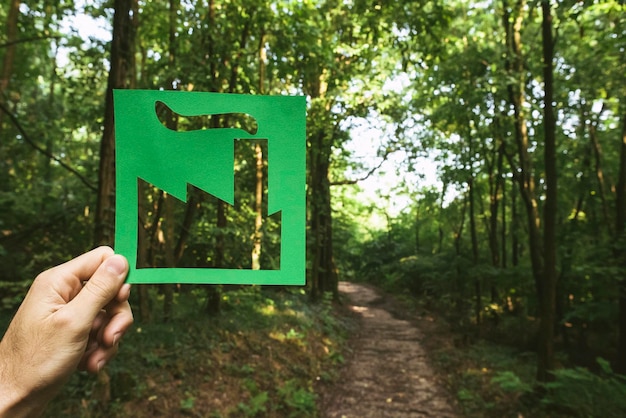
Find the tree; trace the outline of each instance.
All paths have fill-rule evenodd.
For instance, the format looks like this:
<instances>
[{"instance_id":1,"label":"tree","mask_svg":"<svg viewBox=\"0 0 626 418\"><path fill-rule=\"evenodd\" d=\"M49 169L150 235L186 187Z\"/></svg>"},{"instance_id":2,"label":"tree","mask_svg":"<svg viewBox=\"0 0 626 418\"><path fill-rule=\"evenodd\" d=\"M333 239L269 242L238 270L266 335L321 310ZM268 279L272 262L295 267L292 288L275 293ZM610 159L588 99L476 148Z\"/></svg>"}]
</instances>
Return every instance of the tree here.
<instances>
[{"instance_id":1,"label":"tree","mask_svg":"<svg viewBox=\"0 0 626 418\"><path fill-rule=\"evenodd\" d=\"M553 107L553 69L554 47L552 15L550 1L546 0L541 2L542 16L542 35L544 94L543 106L544 110L544 151L545 191L543 239L544 276L540 282L538 290L540 301L539 356L537 374L538 380L543 381L550 380L550 372L555 367L554 344L554 333L556 300L557 270L557 178L556 155L556 122Z\"/></svg>"},{"instance_id":2,"label":"tree","mask_svg":"<svg viewBox=\"0 0 626 418\"><path fill-rule=\"evenodd\" d=\"M616 218L615 235L616 239L615 250L615 255L619 266L623 269L626 265L626 159L626 114L624 114L622 121L622 126L620 152L619 179L617 184L616 197ZM619 322L618 329L619 335L616 371L626 375L626 280L622 277L619 283Z\"/></svg>"},{"instance_id":3,"label":"tree","mask_svg":"<svg viewBox=\"0 0 626 418\"><path fill-rule=\"evenodd\" d=\"M16 48L17 27L19 12L20 0L11 0L9 4L9 10L6 19L6 39L2 70L0 81L0 95L4 96L8 86L13 71L13 67ZM2 123L2 116L0 116L0 127Z\"/></svg>"},{"instance_id":4,"label":"tree","mask_svg":"<svg viewBox=\"0 0 626 418\"><path fill-rule=\"evenodd\" d=\"M436 150L441 154L443 183L468 191L457 198L463 203L469 194L469 234L453 241L462 255L480 267L467 272L468 280L475 280L476 295L475 322L480 322L482 282L490 282L492 303L498 302L495 279L502 280L510 273L504 272L506 249L504 245L510 235L513 265L518 269L527 263L519 258L520 251L526 252L536 294L527 294L528 303L540 317L538 379L547 380L554 365L554 326L564 318L571 318L580 305L564 300L588 291L608 303L597 286L592 288L573 272L582 270L593 276L597 261L584 246L592 245L602 257L612 234L596 234L592 244L575 236L585 227L589 235L599 219L611 219L610 224L602 223L601 231L614 229L609 190L619 190L611 181L620 163L614 148L607 154L605 134L619 126L622 113L616 105L622 95L619 80L623 80L623 60L616 60L622 34L617 17L622 7L610 1L590 5L541 3L541 15L524 0L478 4L459 2L455 5L454 23L445 35L442 49L431 48L426 54L417 47L404 55L411 65L416 111L425 115L427 135L421 135L421 144ZM482 234L487 234L492 269L483 268L484 252L477 244ZM505 178L513 178L517 188L509 193L511 200L499 202ZM519 193L527 224L524 230L517 228ZM536 33L542 33L542 51L531 48ZM482 225L471 220L482 217L487 201L489 217ZM603 46L594 49L580 48L580 42ZM528 244L520 244L521 233L526 235ZM572 259L574 251L583 257L576 262ZM603 105L600 113L594 110L599 102ZM571 125L581 127L574 135ZM558 30L558 44L552 33ZM577 332L584 333L584 321ZM464 205L456 206L464 214ZM488 9L497 13L481 13Z\"/></svg>"},{"instance_id":5,"label":"tree","mask_svg":"<svg viewBox=\"0 0 626 418\"><path fill-rule=\"evenodd\" d=\"M113 94L114 89L132 87L129 82L134 79L134 44L135 24L134 20L137 16L137 5L136 0L115 0L114 5L113 34L110 53L110 67L106 92L104 128L100 148L100 162L98 188L98 199L96 208L95 229L95 242L100 245L112 245L113 241L115 205L115 158Z\"/></svg>"}]
</instances>

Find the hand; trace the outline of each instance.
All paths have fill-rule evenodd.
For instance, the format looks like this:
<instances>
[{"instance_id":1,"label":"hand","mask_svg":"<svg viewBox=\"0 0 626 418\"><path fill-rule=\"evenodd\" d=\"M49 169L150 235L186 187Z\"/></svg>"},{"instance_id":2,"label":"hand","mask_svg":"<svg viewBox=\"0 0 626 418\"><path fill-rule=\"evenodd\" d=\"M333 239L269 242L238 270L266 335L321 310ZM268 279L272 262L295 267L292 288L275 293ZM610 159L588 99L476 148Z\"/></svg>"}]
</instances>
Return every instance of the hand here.
<instances>
[{"instance_id":1,"label":"hand","mask_svg":"<svg viewBox=\"0 0 626 418\"><path fill-rule=\"evenodd\" d=\"M133 322L132 312L128 301L131 286L124 283L128 270L128 262L123 256L114 254L110 247L100 247L40 274L35 280L0 343L0 417L34 416L40 413L49 401L77 368L96 373L116 354L120 339Z\"/></svg>"}]
</instances>

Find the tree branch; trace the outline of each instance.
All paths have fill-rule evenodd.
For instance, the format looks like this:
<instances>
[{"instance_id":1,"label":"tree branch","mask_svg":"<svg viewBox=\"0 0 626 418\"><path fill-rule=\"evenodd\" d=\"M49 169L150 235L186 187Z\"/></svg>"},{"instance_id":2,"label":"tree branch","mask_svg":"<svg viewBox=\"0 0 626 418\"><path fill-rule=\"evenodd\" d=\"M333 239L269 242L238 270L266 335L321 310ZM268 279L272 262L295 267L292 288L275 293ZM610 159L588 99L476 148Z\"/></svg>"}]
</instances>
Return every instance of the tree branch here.
<instances>
[{"instance_id":1,"label":"tree branch","mask_svg":"<svg viewBox=\"0 0 626 418\"><path fill-rule=\"evenodd\" d=\"M39 37L34 37L18 39L6 42L7 43L0 44L0 49L3 48L22 43L37 41L51 39L55 39L57 40L61 38L61 36L41 36Z\"/></svg>"},{"instance_id":2,"label":"tree branch","mask_svg":"<svg viewBox=\"0 0 626 418\"><path fill-rule=\"evenodd\" d=\"M3 103L0 103L0 110L4 112L10 119L13 124L18 130L26 142L37 151L41 153L50 159L58 163L62 167L74 175L86 186L93 191L96 192L97 188L90 183L84 176L75 169L34 142L29 136L23 128L16 117L9 111Z\"/></svg>"},{"instance_id":3,"label":"tree branch","mask_svg":"<svg viewBox=\"0 0 626 418\"><path fill-rule=\"evenodd\" d=\"M382 158L379 164L371 169L363 176L356 179L346 179L338 181L331 182L329 186L348 185L353 185L365 180L375 173L384 163L387 159L389 155L396 151L396 149L388 148Z\"/></svg>"}]
</instances>

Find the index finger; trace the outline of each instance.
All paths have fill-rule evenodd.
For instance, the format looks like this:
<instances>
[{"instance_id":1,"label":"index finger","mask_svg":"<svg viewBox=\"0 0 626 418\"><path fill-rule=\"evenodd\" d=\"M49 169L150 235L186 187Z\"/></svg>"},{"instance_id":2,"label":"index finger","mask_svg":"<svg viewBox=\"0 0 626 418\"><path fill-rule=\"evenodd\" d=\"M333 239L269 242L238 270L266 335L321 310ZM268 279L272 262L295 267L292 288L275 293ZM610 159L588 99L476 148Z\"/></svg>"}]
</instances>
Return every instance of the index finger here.
<instances>
[{"instance_id":1,"label":"index finger","mask_svg":"<svg viewBox=\"0 0 626 418\"><path fill-rule=\"evenodd\" d=\"M39 284L30 289L34 292L40 292L50 288L54 290L62 300L61 302L66 303L70 302L80 291L84 282L90 279L104 261L115 253L110 247L103 246L94 249L64 263L54 267L40 274L34 282Z\"/></svg>"},{"instance_id":2,"label":"index finger","mask_svg":"<svg viewBox=\"0 0 626 418\"><path fill-rule=\"evenodd\" d=\"M92 276L98 268L106 259L114 254L113 248L106 246L100 246L75 258L68 261L49 270L49 272L53 272L58 273L59 269L66 273L63 277L71 276L81 281L85 281L92 277Z\"/></svg>"}]
</instances>

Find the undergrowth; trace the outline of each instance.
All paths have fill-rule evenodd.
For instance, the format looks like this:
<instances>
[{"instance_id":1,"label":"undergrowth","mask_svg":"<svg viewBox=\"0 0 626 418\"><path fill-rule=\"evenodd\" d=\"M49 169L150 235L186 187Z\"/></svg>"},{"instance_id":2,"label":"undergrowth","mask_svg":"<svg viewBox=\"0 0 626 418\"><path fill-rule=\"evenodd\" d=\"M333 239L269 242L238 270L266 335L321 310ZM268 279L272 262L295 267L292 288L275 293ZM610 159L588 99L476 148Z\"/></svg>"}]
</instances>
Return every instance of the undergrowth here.
<instances>
[{"instance_id":1,"label":"undergrowth","mask_svg":"<svg viewBox=\"0 0 626 418\"><path fill-rule=\"evenodd\" d=\"M440 370L444 370L448 385L456 395L464 417L514 417L561 418L626 417L626 378L612 372L606 361L598 359L603 372L597 373L581 367L561 368L554 371L554 380L547 383L537 383L534 378L536 359L534 354L484 341L480 341L462 350L448 348L433 353L433 361Z\"/></svg>"},{"instance_id":2,"label":"undergrowth","mask_svg":"<svg viewBox=\"0 0 626 418\"><path fill-rule=\"evenodd\" d=\"M568 362L567 355L559 353L560 368L554 371L552 382L538 383L535 378L537 360L534 352L528 348L528 344L507 345L476 336L476 330L449 326L444 313L438 313L435 304L409 297L405 293L395 299L405 312L405 317L418 321L418 325L428 337L423 342L429 352L432 364L438 372L439 378L456 400L462 417L475 418L507 417L518 418L583 418L626 417L626 376L614 373L605 359L596 358L597 367L592 370L582 367L566 366ZM510 329L499 329L498 333L511 333ZM512 329L518 329L518 323L511 323ZM499 328L504 328L508 324L502 323Z\"/></svg>"},{"instance_id":3,"label":"undergrowth","mask_svg":"<svg viewBox=\"0 0 626 418\"><path fill-rule=\"evenodd\" d=\"M125 337L116 358L108 367L106 373L96 377L80 374L75 375L47 410L47 417L67 416L78 417L162 417L190 416L213 417L318 417L316 385L336 379L337 365L343 362L342 351L348 324L333 312L334 307L329 296L319 303L311 304L304 291L297 289L282 290L247 287L223 293L221 313L213 317L203 313L202 289L177 294L175 302L175 316L169 323L136 324Z\"/></svg>"}]
</instances>

